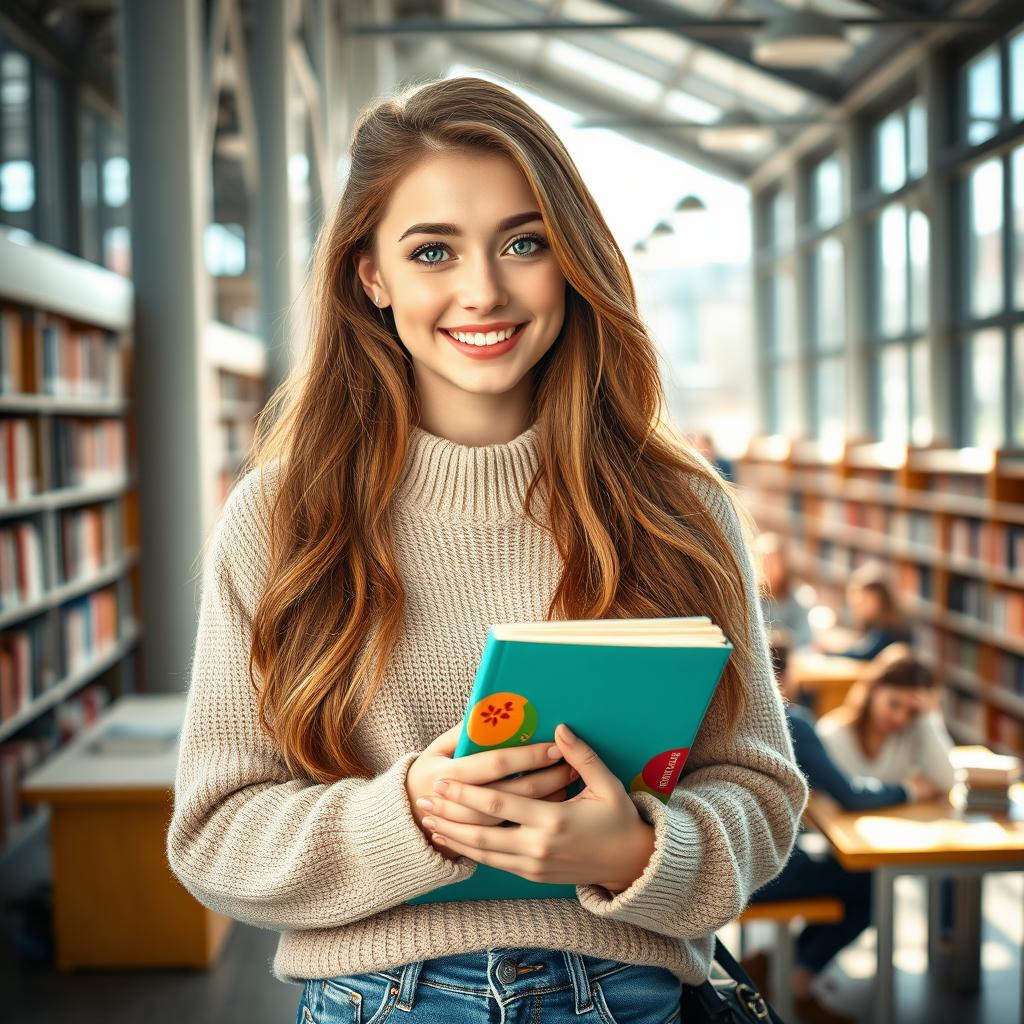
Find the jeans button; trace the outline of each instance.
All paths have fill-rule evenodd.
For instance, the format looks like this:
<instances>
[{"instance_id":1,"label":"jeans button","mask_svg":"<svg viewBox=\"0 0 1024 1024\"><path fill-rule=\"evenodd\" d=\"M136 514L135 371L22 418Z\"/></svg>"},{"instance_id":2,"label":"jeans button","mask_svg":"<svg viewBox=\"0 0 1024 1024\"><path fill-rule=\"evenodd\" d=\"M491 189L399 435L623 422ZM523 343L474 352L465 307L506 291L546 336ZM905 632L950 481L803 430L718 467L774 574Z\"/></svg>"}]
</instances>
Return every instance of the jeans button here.
<instances>
[{"instance_id":1,"label":"jeans button","mask_svg":"<svg viewBox=\"0 0 1024 1024\"><path fill-rule=\"evenodd\" d=\"M515 980L517 976L516 964L512 958L505 957L500 960L497 966L496 971L497 977L504 983L508 984Z\"/></svg>"}]
</instances>

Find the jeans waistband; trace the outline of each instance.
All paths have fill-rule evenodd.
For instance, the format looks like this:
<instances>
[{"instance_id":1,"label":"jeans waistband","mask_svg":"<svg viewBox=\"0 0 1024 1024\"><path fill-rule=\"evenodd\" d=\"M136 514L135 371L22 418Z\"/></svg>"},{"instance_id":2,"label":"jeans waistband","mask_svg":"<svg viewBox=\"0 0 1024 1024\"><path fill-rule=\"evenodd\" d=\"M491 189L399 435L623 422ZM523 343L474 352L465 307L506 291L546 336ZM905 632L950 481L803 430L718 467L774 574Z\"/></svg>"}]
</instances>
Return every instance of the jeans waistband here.
<instances>
[{"instance_id":1,"label":"jeans waistband","mask_svg":"<svg viewBox=\"0 0 1024 1024\"><path fill-rule=\"evenodd\" d=\"M617 960L593 957L573 951L530 947L493 947L493 948L416 961L377 972L390 978L399 988L396 1005L403 1010L412 1009L418 984L422 981L448 989L483 996L500 992L501 999L530 992L559 990L572 986L576 1013L588 1012L594 1005L591 993L591 982L616 971L628 968L630 964Z\"/></svg>"}]
</instances>

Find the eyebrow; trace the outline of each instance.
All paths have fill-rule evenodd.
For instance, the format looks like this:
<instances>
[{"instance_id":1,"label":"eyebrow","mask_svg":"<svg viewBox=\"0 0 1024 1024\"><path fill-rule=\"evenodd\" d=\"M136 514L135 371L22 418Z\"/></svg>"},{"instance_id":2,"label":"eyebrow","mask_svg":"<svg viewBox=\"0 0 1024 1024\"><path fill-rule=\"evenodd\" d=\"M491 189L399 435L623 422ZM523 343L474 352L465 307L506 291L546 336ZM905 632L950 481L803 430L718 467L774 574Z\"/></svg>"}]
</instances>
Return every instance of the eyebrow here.
<instances>
[{"instance_id":1,"label":"eyebrow","mask_svg":"<svg viewBox=\"0 0 1024 1024\"><path fill-rule=\"evenodd\" d=\"M411 226L399 237L398 242L413 234L426 234L456 236L462 236L462 231L457 225L449 223L419 223ZM528 211L503 219L497 226L497 232L509 230L522 224L543 219L539 211Z\"/></svg>"}]
</instances>

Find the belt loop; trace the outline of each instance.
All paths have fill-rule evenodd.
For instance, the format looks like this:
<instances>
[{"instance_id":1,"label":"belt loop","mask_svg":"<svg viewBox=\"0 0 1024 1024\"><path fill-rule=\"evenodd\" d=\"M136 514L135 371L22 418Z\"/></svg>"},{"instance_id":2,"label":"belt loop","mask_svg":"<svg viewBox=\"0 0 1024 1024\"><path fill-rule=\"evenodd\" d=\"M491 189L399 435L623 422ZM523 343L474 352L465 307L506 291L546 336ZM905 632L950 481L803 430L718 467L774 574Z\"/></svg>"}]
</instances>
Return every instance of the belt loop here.
<instances>
[{"instance_id":1,"label":"belt loop","mask_svg":"<svg viewBox=\"0 0 1024 1024\"><path fill-rule=\"evenodd\" d=\"M402 966L399 987L399 992L396 1002L397 1007L405 1011L412 1011L417 982L423 965L422 959L408 963Z\"/></svg>"},{"instance_id":2,"label":"belt loop","mask_svg":"<svg viewBox=\"0 0 1024 1024\"><path fill-rule=\"evenodd\" d=\"M569 950L562 950L568 973L573 984L575 1003L575 1013L580 1014L589 1012L593 1007L590 981L583 960L579 953Z\"/></svg>"}]
</instances>

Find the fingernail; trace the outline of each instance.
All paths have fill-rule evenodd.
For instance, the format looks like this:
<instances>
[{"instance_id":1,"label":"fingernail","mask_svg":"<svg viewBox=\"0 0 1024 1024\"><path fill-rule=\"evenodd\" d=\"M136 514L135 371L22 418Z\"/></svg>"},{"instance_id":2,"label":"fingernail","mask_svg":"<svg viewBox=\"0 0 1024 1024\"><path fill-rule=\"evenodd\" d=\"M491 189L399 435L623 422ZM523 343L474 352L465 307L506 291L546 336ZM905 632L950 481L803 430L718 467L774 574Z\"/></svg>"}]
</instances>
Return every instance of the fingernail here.
<instances>
[{"instance_id":1,"label":"fingernail","mask_svg":"<svg viewBox=\"0 0 1024 1024\"><path fill-rule=\"evenodd\" d=\"M563 731L564 737L569 741L575 740L575 736L573 733L565 723L561 723L561 728Z\"/></svg>"},{"instance_id":2,"label":"fingernail","mask_svg":"<svg viewBox=\"0 0 1024 1024\"><path fill-rule=\"evenodd\" d=\"M562 756L562 753L559 747L555 745L548 748L547 754L549 758L556 759Z\"/></svg>"},{"instance_id":3,"label":"fingernail","mask_svg":"<svg viewBox=\"0 0 1024 1024\"><path fill-rule=\"evenodd\" d=\"M423 809L428 811L433 809L433 802L428 798L422 797L417 799L417 804Z\"/></svg>"}]
</instances>

